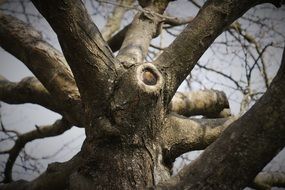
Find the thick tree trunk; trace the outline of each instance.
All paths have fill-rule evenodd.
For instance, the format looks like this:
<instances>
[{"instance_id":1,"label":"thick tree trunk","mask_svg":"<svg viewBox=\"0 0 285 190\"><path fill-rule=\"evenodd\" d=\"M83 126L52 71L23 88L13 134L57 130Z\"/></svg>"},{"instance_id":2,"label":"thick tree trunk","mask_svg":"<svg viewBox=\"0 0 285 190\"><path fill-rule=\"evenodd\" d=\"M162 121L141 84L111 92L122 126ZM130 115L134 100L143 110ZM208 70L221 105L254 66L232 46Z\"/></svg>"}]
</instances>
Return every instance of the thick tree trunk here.
<instances>
[{"instance_id":1,"label":"thick tree trunk","mask_svg":"<svg viewBox=\"0 0 285 190\"><path fill-rule=\"evenodd\" d=\"M46 19L57 34L68 66L60 53L53 50L60 59L60 64L50 55L45 57L34 48L32 52L44 59L47 67L65 71L56 77L51 68L49 75L45 75L43 67L35 67L35 62L29 62L29 67L37 73L43 86L31 85L31 89L39 94L44 94L39 103L53 107L53 102L47 102L50 96L57 97L65 106L59 106L53 110L62 110L64 118L72 124L76 124L85 128L86 138L79 154L66 163L50 165L46 172L32 182L21 181L0 186L0 189L65 189L80 190L103 189L144 189L149 188L196 189L228 189L234 185L235 190L247 185L252 179L241 177L248 175L253 178L257 173L284 143L284 137L278 134L284 132L284 89L284 74L285 56L277 78L265 96L251 111L232 125L222 137L206 150L198 160L178 175L170 180L170 169L172 161L181 154L191 150L203 149L216 140L233 119L191 119L169 113L173 111L189 116L193 114L202 114L208 116L218 116L220 112L229 106L223 93L202 91L188 96L181 94L173 98L178 87L192 69L200 57L217 36L230 24L251 7L265 1L225 1L211 0L206 3L193 21L175 41L171 46L164 51L154 63L143 63L151 40L157 33L163 18L162 14L169 1L139 1L145 9L137 15L127 31L117 58L113 54L88 14L82 2L75 0L63 1L53 0L47 1L33 0L34 4ZM0 14L0 24L4 29L0 31L0 35L17 39L21 42L27 38L41 42L39 35L8 35L7 26L11 27L11 32L23 27L29 34L30 29L20 22L8 22L11 18ZM2 86L17 92L21 86L0 78ZM240 162L236 177L226 180L231 174L232 166ZM12 102L9 91L2 90L2 96ZM51 136L63 131L48 127ZM20 96L24 102L33 99L26 94ZM66 91L60 90L63 85L62 80L68 83ZM0 41L7 50L11 49L5 40ZM28 52L17 56L25 61ZM23 48L32 48L25 43L20 43ZM264 109L265 107L278 110L279 112ZM69 123L59 129L71 127ZM11 174L12 165L6 173ZM11 181L13 177L8 177L7 183ZM44 43L39 43L45 47L50 47ZM257 162L254 158L258 157L262 158ZM252 170L242 170L253 166ZM269 121L268 116L274 119ZM73 90L69 91L70 85ZM259 147L258 151L253 149Z\"/></svg>"},{"instance_id":2,"label":"thick tree trunk","mask_svg":"<svg viewBox=\"0 0 285 190\"><path fill-rule=\"evenodd\" d=\"M155 152L153 148L149 148L149 145L145 142L140 142L141 144L128 145L122 142L118 139L112 139L101 143L94 147L93 153L86 158L85 163L79 170L71 175L70 180L70 189L78 190L99 189L142 189L153 186L162 178L167 176L161 176L161 174L169 173L166 168L162 168L159 162L162 161L158 159L159 151Z\"/></svg>"}]
</instances>

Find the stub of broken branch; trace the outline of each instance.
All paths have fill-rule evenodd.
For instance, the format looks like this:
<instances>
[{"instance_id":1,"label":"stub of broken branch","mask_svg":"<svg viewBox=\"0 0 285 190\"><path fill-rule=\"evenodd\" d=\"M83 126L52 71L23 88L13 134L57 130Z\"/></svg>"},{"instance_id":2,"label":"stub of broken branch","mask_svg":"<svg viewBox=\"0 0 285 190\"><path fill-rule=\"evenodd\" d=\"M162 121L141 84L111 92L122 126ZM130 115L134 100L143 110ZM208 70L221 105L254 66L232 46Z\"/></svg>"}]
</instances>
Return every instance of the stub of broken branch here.
<instances>
[{"instance_id":1,"label":"stub of broken branch","mask_svg":"<svg viewBox=\"0 0 285 190\"><path fill-rule=\"evenodd\" d=\"M160 133L161 141L164 151L164 156L166 165L171 165L177 157L184 153L195 150L200 150L204 149L217 139L220 135L236 118L235 117L212 119L191 119L175 114L170 114L167 119L165 127Z\"/></svg>"},{"instance_id":2,"label":"stub of broken branch","mask_svg":"<svg viewBox=\"0 0 285 190\"><path fill-rule=\"evenodd\" d=\"M255 177L254 182L254 187L260 190L269 190L273 187L285 187L285 172L261 172Z\"/></svg>"},{"instance_id":3,"label":"stub of broken branch","mask_svg":"<svg viewBox=\"0 0 285 190\"><path fill-rule=\"evenodd\" d=\"M177 92L170 103L169 106L170 111L174 112L176 113L187 117L197 115L201 115L205 116L209 118L213 118L226 117L230 116L229 105L228 99L227 98L224 92L215 90L203 90L199 91L186 93Z\"/></svg>"}]
</instances>

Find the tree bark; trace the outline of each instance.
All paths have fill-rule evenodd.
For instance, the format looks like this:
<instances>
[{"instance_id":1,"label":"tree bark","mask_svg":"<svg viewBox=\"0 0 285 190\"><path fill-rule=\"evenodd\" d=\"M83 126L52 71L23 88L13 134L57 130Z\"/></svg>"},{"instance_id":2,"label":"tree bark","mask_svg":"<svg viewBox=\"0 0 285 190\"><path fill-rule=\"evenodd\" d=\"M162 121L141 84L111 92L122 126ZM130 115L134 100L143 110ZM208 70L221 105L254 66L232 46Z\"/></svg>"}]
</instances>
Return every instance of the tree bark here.
<instances>
[{"instance_id":1,"label":"tree bark","mask_svg":"<svg viewBox=\"0 0 285 190\"><path fill-rule=\"evenodd\" d=\"M143 63L151 39L156 33L161 15L167 6L168 1L139 1L144 8L143 13L137 15L127 32L121 49L116 59L88 14L82 2L77 0L67 0L63 1L53 0L47 1L33 0L34 4L51 25L57 35L67 62L73 74L70 81L73 88L78 87L83 106L80 111L81 116L80 120L86 132L86 139L79 154L66 163L51 165L46 172L32 182L21 182L2 185L0 189L11 189L20 184L17 189L69 189L74 190L109 189L144 189L148 188L177 189L239 189L245 187L284 144L285 85L284 58L280 71L269 90L260 101L246 114L240 119L234 122L228 127L227 119L192 119L174 116L171 112L175 111L179 113L179 109L169 104L180 84L190 72L200 57L219 34L231 23L251 7L264 1L209 0L203 7L195 19L190 23L182 34L159 57L154 63ZM195 98L185 98L188 102L193 100L192 113L211 114L216 114L229 106L224 94L216 92L206 97L212 97L207 100L201 100L201 95ZM177 156L185 152L206 147L211 144L200 158L184 170L176 177L170 178L169 164ZM46 78L42 85L51 93L52 88ZM47 60L49 71L57 64ZM6 18L0 15L2 20L3 26L7 25ZM67 72L69 68L65 65L60 68ZM14 40L23 36L9 36ZM65 128L57 127L58 131L62 132ZM231 174L235 167L235 177ZM134 31L138 36L131 36Z\"/></svg>"}]
</instances>

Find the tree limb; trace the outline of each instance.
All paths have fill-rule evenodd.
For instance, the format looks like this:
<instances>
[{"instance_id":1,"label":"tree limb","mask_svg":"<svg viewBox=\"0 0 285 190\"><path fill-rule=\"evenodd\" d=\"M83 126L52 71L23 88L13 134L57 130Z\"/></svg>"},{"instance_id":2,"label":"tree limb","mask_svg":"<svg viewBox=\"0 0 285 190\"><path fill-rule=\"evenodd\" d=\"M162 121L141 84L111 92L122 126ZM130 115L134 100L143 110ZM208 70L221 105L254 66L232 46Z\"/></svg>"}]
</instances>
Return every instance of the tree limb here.
<instances>
[{"instance_id":1,"label":"tree limb","mask_svg":"<svg viewBox=\"0 0 285 190\"><path fill-rule=\"evenodd\" d=\"M229 107L229 103L226 96L224 92L215 90L203 90L199 91L186 93L177 92L174 96L172 100L169 105L169 109L172 111L177 113L181 115L187 116L187 117L195 115L203 115L209 117L218 116L224 109L228 109Z\"/></svg>"},{"instance_id":2,"label":"tree limb","mask_svg":"<svg viewBox=\"0 0 285 190\"><path fill-rule=\"evenodd\" d=\"M254 182L254 187L260 190L269 190L273 187L285 187L285 173L283 172L261 172L255 177Z\"/></svg>"},{"instance_id":3,"label":"tree limb","mask_svg":"<svg viewBox=\"0 0 285 190\"><path fill-rule=\"evenodd\" d=\"M107 42L115 32L120 28L121 22L125 13L128 10L123 6L130 6L133 2L133 0L119 0L118 4L117 4L113 10L112 14L109 15L107 19L107 21L105 25L101 31L103 37Z\"/></svg>"},{"instance_id":4,"label":"tree limb","mask_svg":"<svg viewBox=\"0 0 285 190\"><path fill-rule=\"evenodd\" d=\"M23 62L33 73L40 81L53 97L66 106L71 113L80 113L82 109L80 96L72 74L64 58L61 53L46 42L44 42L40 33L21 21L11 16L5 15L0 12L0 45L7 51ZM76 124L80 123L80 118L75 114L73 120L76 120Z\"/></svg>"},{"instance_id":5,"label":"tree limb","mask_svg":"<svg viewBox=\"0 0 285 190\"><path fill-rule=\"evenodd\" d=\"M160 69L165 77L167 90L166 103L169 102L179 86L191 71L199 59L216 38L223 32L225 28L247 11L249 9L257 4L271 1L257 1L237 0L225 1L211 0L206 2L197 15L188 25L184 30L174 41L154 62Z\"/></svg>"},{"instance_id":6,"label":"tree limb","mask_svg":"<svg viewBox=\"0 0 285 190\"><path fill-rule=\"evenodd\" d=\"M171 166L175 159L184 153L195 150L200 150L204 149L218 138L223 131L236 119L234 117L230 118L224 119L226 118L216 119L192 119L186 118L176 115L171 114L167 119L166 126L161 131L160 135L162 140L164 156L166 165Z\"/></svg>"},{"instance_id":7,"label":"tree limb","mask_svg":"<svg viewBox=\"0 0 285 190\"><path fill-rule=\"evenodd\" d=\"M213 144L206 148L199 158L186 167L176 176L157 189L242 189L251 183L254 178L271 159L284 147L285 141L284 135L285 131L285 106L285 95L284 91L285 87L285 52L284 50L281 67L266 93L263 96L254 106L239 119L231 124ZM235 175L231 175L234 170Z\"/></svg>"},{"instance_id":8,"label":"tree limb","mask_svg":"<svg viewBox=\"0 0 285 190\"><path fill-rule=\"evenodd\" d=\"M3 152L10 154L9 155L5 168L4 175L5 176L3 182L7 183L12 181L12 169L17 157L22 149L23 148L24 148L27 143L37 139L55 136L57 136L63 133L67 130L71 128L72 126L70 123L63 119L57 121L51 125L41 126L36 126L36 129L27 133L19 135L17 141L16 139L14 146L9 150Z\"/></svg>"},{"instance_id":9,"label":"tree limb","mask_svg":"<svg viewBox=\"0 0 285 190\"><path fill-rule=\"evenodd\" d=\"M107 42L113 52L114 52L118 51L121 47L124 40L127 32L129 29L131 25L130 24L126 26L123 29L118 32L107 41L109 42Z\"/></svg>"},{"instance_id":10,"label":"tree limb","mask_svg":"<svg viewBox=\"0 0 285 190\"><path fill-rule=\"evenodd\" d=\"M40 105L46 108L59 113L62 114L62 109L64 109L60 107L60 104L56 103L51 95L37 79L33 77L27 77L23 79L18 83L11 82L6 79L0 75L0 100L5 102L9 104L17 104L32 103Z\"/></svg>"},{"instance_id":11,"label":"tree limb","mask_svg":"<svg viewBox=\"0 0 285 190\"><path fill-rule=\"evenodd\" d=\"M0 189L3 190L41 190L48 189L59 190L66 189L69 183L70 177L71 174L78 169L78 167L84 163L82 158L85 156L80 152L76 155L70 160L66 162L62 163L53 163L49 165L46 171L33 181L29 182L22 180L14 182L7 184L0 185Z\"/></svg>"},{"instance_id":12,"label":"tree limb","mask_svg":"<svg viewBox=\"0 0 285 190\"><path fill-rule=\"evenodd\" d=\"M144 59L147 54L150 43L153 37L155 37L159 32L159 25L161 22L161 18L157 17L157 14L162 14L168 5L168 1L162 1L156 0L154 1L150 1L144 5L144 11L136 15L125 36L124 41L120 50L117 57L121 62L131 64L143 63Z\"/></svg>"},{"instance_id":13,"label":"tree limb","mask_svg":"<svg viewBox=\"0 0 285 190\"><path fill-rule=\"evenodd\" d=\"M116 61L110 49L103 39L97 27L92 21L85 8L82 1L75 0L65 1L54 0L50 1L32 0L34 5L47 20L56 33L64 54L73 73L78 87L83 100L86 104L86 110L92 110L96 107L98 114L100 109L105 109L106 104L114 86L114 79L116 74L115 63Z\"/></svg>"}]
</instances>

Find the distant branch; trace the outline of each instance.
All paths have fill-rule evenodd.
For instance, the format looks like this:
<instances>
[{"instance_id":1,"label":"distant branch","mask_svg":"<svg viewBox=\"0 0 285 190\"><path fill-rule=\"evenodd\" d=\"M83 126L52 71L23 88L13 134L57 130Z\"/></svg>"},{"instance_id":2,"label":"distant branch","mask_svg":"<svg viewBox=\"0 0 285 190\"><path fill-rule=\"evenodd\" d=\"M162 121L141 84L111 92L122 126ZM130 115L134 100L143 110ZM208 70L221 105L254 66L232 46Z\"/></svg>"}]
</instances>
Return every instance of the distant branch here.
<instances>
[{"instance_id":1,"label":"distant branch","mask_svg":"<svg viewBox=\"0 0 285 190\"><path fill-rule=\"evenodd\" d=\"M120 4L115 5L115 6L111 14L108 16L107 21L101 32L103 37L107 42L115 32L120 28L121 22L125 13L128 9L127 9L124 7L125 5L130 6L133 2L133 0L121 0L117 2Z\"/></svg>"},{"instance_id":2,"label":"distant branch","mask_svg":"<svg viewBox=\"0 0 285 190\"><path fill-rule=\"evenodd\" d=\"M244 14L249 9L257 4L267 2L265 1L250 1L244 0L240 1L236 0L226 1L221 1L211 0L203 5L198 14L168 48L166 48L163 52L154 62L162 70L165 77L168 89L166 89L167 93L167 103L169 102L179 86L192 70L199 59L216 38L235 20Z\"/></svg>"},{"instance_id":3,"label":"distant branch","mask_svg":"<svg viewBox=\"0 0 285 190\"><path fill-rule=\"evenodd\" d=\"M72 125L63 119L61 120L57 120L54 124L45 126L36 126L36 129L32 131L23 134L19 134L16 141L15 142L14 146L9 150L4 151L4 152L9 154L4 173L4 183L7 183L12 181L12 169L17 157L22 149L27 143L37 139L55 136L57 136L63 133L67 130L71 128Z\"/></svg>"},{"instance_id":4,"label":"distant branch","mask_svg":"<svg viewBox=\"0 0 285 190\"><path fill-rule=\"evenodd\" d=\"M9 183L10 184L0 184L0 189L9 190L29 190L50 189L56 189L60 190L65 189L68 187L69 179L71 181L70 176L79 166L83 164L83 159L82 159L84 156L81 152L76 155L70 160L66 162L62 163L55 163L49 164L47 170L37 178L33 181L29 182L22 180L17 181ZM75 180L79 180L77 179L72 179Z\"/></svg>"}]
</instances>

